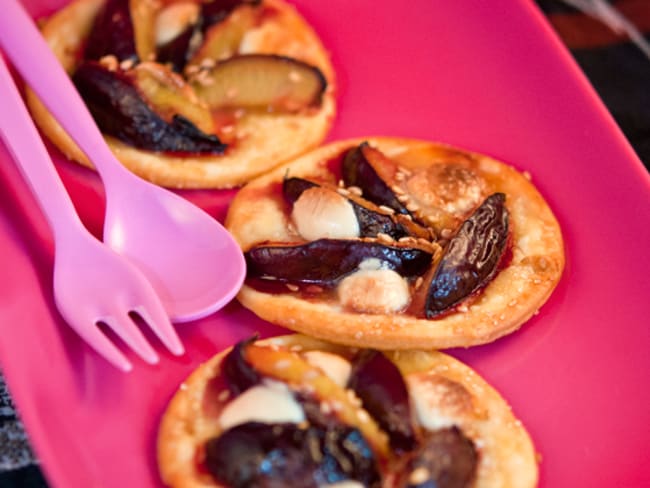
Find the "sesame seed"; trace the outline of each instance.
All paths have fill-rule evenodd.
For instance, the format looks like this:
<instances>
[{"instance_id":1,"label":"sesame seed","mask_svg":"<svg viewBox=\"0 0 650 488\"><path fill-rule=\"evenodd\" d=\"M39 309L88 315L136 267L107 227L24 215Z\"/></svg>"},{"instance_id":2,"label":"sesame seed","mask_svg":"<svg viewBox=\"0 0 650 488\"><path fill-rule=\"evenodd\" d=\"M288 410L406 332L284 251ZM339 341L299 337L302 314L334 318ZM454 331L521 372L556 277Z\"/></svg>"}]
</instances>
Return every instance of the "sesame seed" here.
<instances>
[{"instance_id":1,"label":"sesame seed","mask_svg":"<svg viewBox=\"0 0 650 488\"><path fill-rule=\"evenodd\" d=\"M390 235L383 233L378 233L377 235L377 239L382 242L390 243L394 242L394 240Z\"/></svg>"},{"instance_id":2,"label":"sesame seed","mask_svg":"<svg viewBox=\"0 0 650 488\"><path fill-rule=\"evenodd\" d=\"M425 483L430 477L430 473L428 469L422 466L412 471L409 477L409 484L414 485L419 485Z\"/></svg>"},{"instance_id":3,"label":"sesame seed","mask_svg":"<svg viewBox=\"0 0 650 488\"><path fill-rule=\"evenodd\" d=\"M411 202L406 205L406 209L409 211L414 212L418 211L421 208L416 203L412 202Z\"/></svg>"},{"instance_id":4,"label":"sesame seed","mask_svg":"<svg viewBox=\"0 0 650 488\"><path fill-rule=\"evenodd\" d=\"M216 64L215 60L211 58L206 58L202 60L201 59L200 66L201 68L208 69L213 68Z\"/></svg>"},{"instance_id":5,"label":"sesame seed","mask_svg":"<svg viewBox=\"0 0 650 488\"><path fill-rule=\"evenodd\" d=\"M219 402L223 402L227 400L229 398L230 394L231 393L227 390L224 390L220 392L217 398L217 399Z\"/></svg>"},{"instance_id":6,"label":"sesame seed","mask_svg":"<svg viewBox=\"0 0 650 488\"><path fill-rule=\"evenodd\" d=\"M405 194L405 192L401 187L397 186L392 186L391 189L395 194L400 195Z\"/></svg>"},{"instance_id":7,"label":"sesame seed","mask_svg":"<svg viewBox=\"0 0 650 488\"><path fill-rule=\"evenodd\" d=\"M397 200L403 203L408 202L410 198L408 195L402 194L404 195L399 195L397 196Z\"/></svg>"},{"instance_id":8,"label":"sesame seed","mask_svg":"<svg viewBox=\"0 0 650 488\"><path fill-rule=\"evenodd\" d=\"M360 422L365 423L369 421L370 419L370 417L368 413L364 410L359 409L357 412L357 418L358 418Z\"/></svg>"},{"instance_id":9,"label":"sesame seed","mask_svg":"<svg viewBox=\"0 0 650 488\"><path fill-rule=\"evenodd\" d=\"M348 188L349 192L357 196L361 196L363 193L362 189L360 187L356 186L351 186L349 187Z\"/></svg>"},{"instance_id":10,"label":"sesame seed","mask_svg":"<svg viewBox=\"0 0 650 488\"><path fill-rule=\"evenodd\" d=\"M119 66L120 66L120 69L124 70L128 70L132 68L133 67L135 63L133 59L126 59L121 62Z\"/></svg>"},{"instance_id":11,"label":"sesame seed","mask_svg":"<svg viewBox=\"0 0 650 488\"><path fill-rule=\"evenodd\" d=\"M288 284L285 285L290 291L295 292L299 290L299 288L297 285L293 284L286 283Z\"/></svg>"},{"instance_id":12,"label":"sesame seed","mask_svg":"<svg viewBox=\"0 0 650 488\"><path fill-rule=\"evenodd\" d=\"M379 206L379 209L391 215L395 213L395 210L392 208L384 205L380 205L382 206Z\"/></svg>"},{"instance_id":13,"label":"sesame seed","mask_svg":"<svg viewBox=\"0 0 650 488\"><path fill-rule=\"evenodd\" d=\"M291 71L288 76L289 80L292 82L297 83L301 81L302 80L302 76L299 72L295 71Z\"/></svg>"},{"instance_id":14,"label":"sesame seed","mask_svg":"<svg viewBox=\"0 0 650 488\"><path fill-rule=\"evenodd\" d=\"M348 189L344 188L338 188L337 191L340 194L347 197L348 196L350 195L350 191Z\"/></svg>"}]
</instances>

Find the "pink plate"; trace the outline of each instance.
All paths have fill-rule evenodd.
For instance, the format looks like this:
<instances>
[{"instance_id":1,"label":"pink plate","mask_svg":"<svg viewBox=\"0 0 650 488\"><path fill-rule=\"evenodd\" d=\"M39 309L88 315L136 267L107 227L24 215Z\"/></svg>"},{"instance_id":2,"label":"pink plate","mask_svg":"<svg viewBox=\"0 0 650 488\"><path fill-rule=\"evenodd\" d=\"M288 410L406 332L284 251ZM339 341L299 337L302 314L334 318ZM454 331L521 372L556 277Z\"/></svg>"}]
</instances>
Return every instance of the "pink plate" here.
<instances>
[{"instance_id":1,"label":"pink plate","mask_svg":"<svg viewBox=\"0 0 650 488\"><path fill-rule=\"evenodd\" d=\"M647 306L650 286L650 178L596 95L531 0L418 0L404 4L373 0L313 2L299 0L297 7L313 24L329 48L338 73L340 110L329 140L366 135L395 135L442 141L491 155L529 173L556 213L565 235L568 261L561 284L539 314L516 333L493 344L452 353L474 367L504 395L530 431L541 457L541 486L650 487L650 465L646 460L650 426L650 331ZM88 349L59 318L51 296L52 241L44 221L5 151L0 147L0 249L4 272L0 287L0 358L3 371L49 480L54 487L160 487L155 460L155 436L160 415L179 382L204 359L256 330L266 335L284 332L259 320L235 302L208 318L178 327L188 352L182 359L164 355L159 368L139 364L130 375L121 374ZM99 236L103 206L102 191L95 174L55 156L58 168L87 226ZM199 191L182 193L222 221L233 192ZM26 2L34 15L49 14L64 1L34 0Z\"/></svg>"}]
</instances>

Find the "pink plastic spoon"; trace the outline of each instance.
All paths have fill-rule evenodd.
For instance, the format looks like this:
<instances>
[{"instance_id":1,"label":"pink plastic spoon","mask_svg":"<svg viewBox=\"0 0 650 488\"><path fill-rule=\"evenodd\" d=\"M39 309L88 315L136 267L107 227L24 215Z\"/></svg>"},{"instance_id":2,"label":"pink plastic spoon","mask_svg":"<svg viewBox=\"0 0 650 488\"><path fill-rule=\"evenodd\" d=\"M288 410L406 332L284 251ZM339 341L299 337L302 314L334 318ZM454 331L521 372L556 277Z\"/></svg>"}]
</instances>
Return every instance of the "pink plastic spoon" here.
<instances>
[{"instance_id":1,"label":"pink plastic spoon","mask_svg":"<svg viewBox=\"0 0 650 488\"><path fill-rule=\"evenodd\" d=\"M104 241L139 267L155 288L172 320L178 322L200 318L216 311L232 299L242 284L245 273L245 263L239 246L219 222L180 196L143 180L125 169L113 155L76 89L29 16L17 0L6 0L0 18L0 45L23 77L66 131L93 163L104 184L106 196L106 213L104 225Z\"/></svg>"}]
</instances>

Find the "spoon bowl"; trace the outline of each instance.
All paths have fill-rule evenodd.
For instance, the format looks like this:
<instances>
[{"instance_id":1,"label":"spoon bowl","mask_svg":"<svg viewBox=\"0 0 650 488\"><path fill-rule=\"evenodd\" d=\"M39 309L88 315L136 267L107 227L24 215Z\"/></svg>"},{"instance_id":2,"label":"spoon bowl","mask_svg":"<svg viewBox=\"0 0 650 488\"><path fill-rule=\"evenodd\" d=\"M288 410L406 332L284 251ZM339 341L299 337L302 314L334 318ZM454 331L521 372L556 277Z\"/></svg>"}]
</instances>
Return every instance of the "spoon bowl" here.
<instances>
[{"instance_id":1,"label":"spoon bowl","mask_svg":"<svg viewBox=\"0 0 650 488\"><path fill-rule=\"evenodd\" d=\"M107 200L103 240L117 251L126 256L139 267L155 288L172 320L177 323L197 319L215 312L231 300L240 288L245 275L245 262L239 246L227 231L210 215L181 197L142 180L130 173L121 177L118 184L111 188L106 187Z\"/></svg>"},{"instance_id":2,"label":"spoon bowl","mask_svg":"<svg viewBox=\"0 0 650 488\"><path fill-rule=\"evenodd\" d=\"M176 194L143 180L127 170L114 156L69 77L43 38L30 17L17 0L9 0L3 3L3 14L0 18L0 45L17 70L64 129L91 161L102 179L106 196L106 215L104 225L104 241L114 249L129 258L151 282L171 319L177 322L194 320L214 312L231 300L240 288L245 274L245 263L243 255L235 240L221 224L201 209Z\"/></svg>"}]
</instances>

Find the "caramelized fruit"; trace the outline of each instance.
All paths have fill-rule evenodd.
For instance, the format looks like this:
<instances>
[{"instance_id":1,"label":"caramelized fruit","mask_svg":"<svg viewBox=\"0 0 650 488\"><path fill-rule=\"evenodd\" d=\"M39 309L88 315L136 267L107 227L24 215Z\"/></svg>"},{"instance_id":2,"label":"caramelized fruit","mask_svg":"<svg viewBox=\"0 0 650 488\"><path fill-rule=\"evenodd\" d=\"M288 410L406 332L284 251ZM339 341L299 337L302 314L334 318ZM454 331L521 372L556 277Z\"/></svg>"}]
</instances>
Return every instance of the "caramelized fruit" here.
<instances>
[{"instance_id":1,"label":"caramelized fruit","mask_svg":"<svg viewBox=\"0 0 650 488\"><path fill-rule=\"evenodd\" d=\"M455 236L451 239L431 280L425 306L426 318L433 318L457 305L470 295L488 283L496 273L498 264L505 251L508 239L509 215L505 205L505 194L495 193L488 197L474 213L463 223Z\"/></svg>"},{"instance_id":2,"label":"caramelized fruit","mask_svg":"<svg viewBox=\"0 0 650 488\"><path fill-rule=\"evenodd\" d=\"M275 55L252 54L233 57L218 63L213 67L205 70L191 82L198 96L213 108L226 108L231 107L286 112L296 112L309 107L318 106L327 84L323 74L317 68L292 58Z\"/></svg>"},{"instance_id":3,"label":"caramelized fruit","mask_svg":"<svg viewBox=\"0 0 650 488\"><path fill-rule=\"evenodd\" d=\"M352 206L359 225L360 233L360 237L376 237L380 233L385 234L396 240L410 234L402 225L394 220L391 216L374 209L370 202L366 203L360 198L354 198L346 197ZM291 177L283 180L283 193L287 202L294 203L303 192L312 187L321 186L316 183L301 178Z\"/></svg>"},{"instance_id":4,"label":"caramelized fruit","mask_svg":"<svg viewBox=\"0 0 650 488\"><path fill-rule=\"evenodd\" d=\"M404 478L398 485L401 488L468 488L474 479L478 461L478 456L474 444L456 427L451 427L430 432L425 440L413 454L408 463Z\"/></svg>"},{"instance_id":5,"label":"caramelized fruit","mask_svg":"<svg viewBox=\"0 0 650 488\"><path fill-rule=\"evenodd\" d=\"M359 431L355 428L339 425L335 428L325 429L312 425L304 429L294 424L266 424L251 422L234 427L206 443L206 466L217 482L233 488L266 487L283 487L316 488L350 479L359 481L367 488L379 486L379 475L372 451Z\"/></svg>"},{"instance_id":6,"label":"caramelized fruit","mask_svg":"<svg viewBox=\"0 0 650 488\"><path fill-rule=\"evenodd\" d=\"M222 363L221 372L225 378L229 391L234 395L238 395L249 388L258 384L262 380L259 374L246 360L244 354L246 349L258 339L257 334L248 339L238 342L226 356Z\"/></svg>"},{"instance_id":7,"label":"caramelized fruit","mask_svg":"<svg viewBox=\"0 0 650 488\"><path fill-rule=\"evenodd\" d=\"M239 47L246 32L254 27L258 21L259 15L259 10L252 5L244 3L230 13L225 15L223 19L211 27L205 32L203 41L191 58L188 62L188 66L195 66L200 65L203 60L208 59L212 61L219 61L230 57L238 53ZM210 22L209 17L204 14L203 19L204 25ZM214 2L211 4L205 4L205 6L217 4L221 2Z\"/></svg>"},{"instance_id":8,"label":"caramelized fruit","mask_svg":"<svg viewBox=\"0 0 650 488\"><path fill-rule=\"evenodd\" d=\"M263 278L286 283L313 284L332 288L345 276L355 271L364 260L371 258L377 258L385 268L392 269L405 278L423 274L431 264L431 253L418 248L396 245L385 245L375 242L352 240L320 239L303 244L292 245L288 244L261 245L250 249L245 254L249 277Z\"/></svg>"},{"instance_id":9,"label":"caramelized fruit","mask_svg":"<svg viewBox=\"0 0 650 488\"><path fill-rule=\"evenodd\" d=\"M131 79L120 71L112 71L95 62L85 62L78 68L73 76L73 81L102 132L117 138L129 144L142 149L180 153L222 154L226 148L216 136L203 133L191 122L182 116L175 114L170 122L165 121L144 101Z\"/></svg>"},{"instance_id":10,"label":"caramelized fruit","mask_svg":"<svg viewBox=\"0 0 650 488\"><path fill-rule=\"evenodd\" d=\"M344 183L348 186L355 186L361 189L365 198L378 205L383 205L388 207L399 213L409 215L409 211L405 207L398 199L390 187L380 176L377 171L370 162L370 157L380 157L375 154L376 151L382 157L386 159L379 151L371 147L366 143L359 144L359 146L349 150L344 157L342 165L342 175Z\"/></svg>"},{"instance_id":11,"label":"caramelized fruit","mask_svg":"<svg viewBox=\"0 0 650 488\"><path fill-rule=\"evenodd\" d=\"M84 55L85 59L97 60L107 55L113 55L120 61L130 60L137 61L138 57L136 49L134 28L129 5L129 0L107 0L95 21L93 28L87 41Z\"/></svg>"},{"instance_id":12,"label":"caramelized fruit","mask_svg":"<svg viewBox=\"0 0 650 488\"><path fill-rule=\"evenodd\" d=\"M402 375L395 364L390 361L384 354L370 350L365 350L354 359L352 371L348 385L362 401L363 406L378 423L383 430L388 433L392 450L404 452L412 450L416 445L416 436L411 418L411 411L408 391Z\"/></svg>"}]
</instances>

